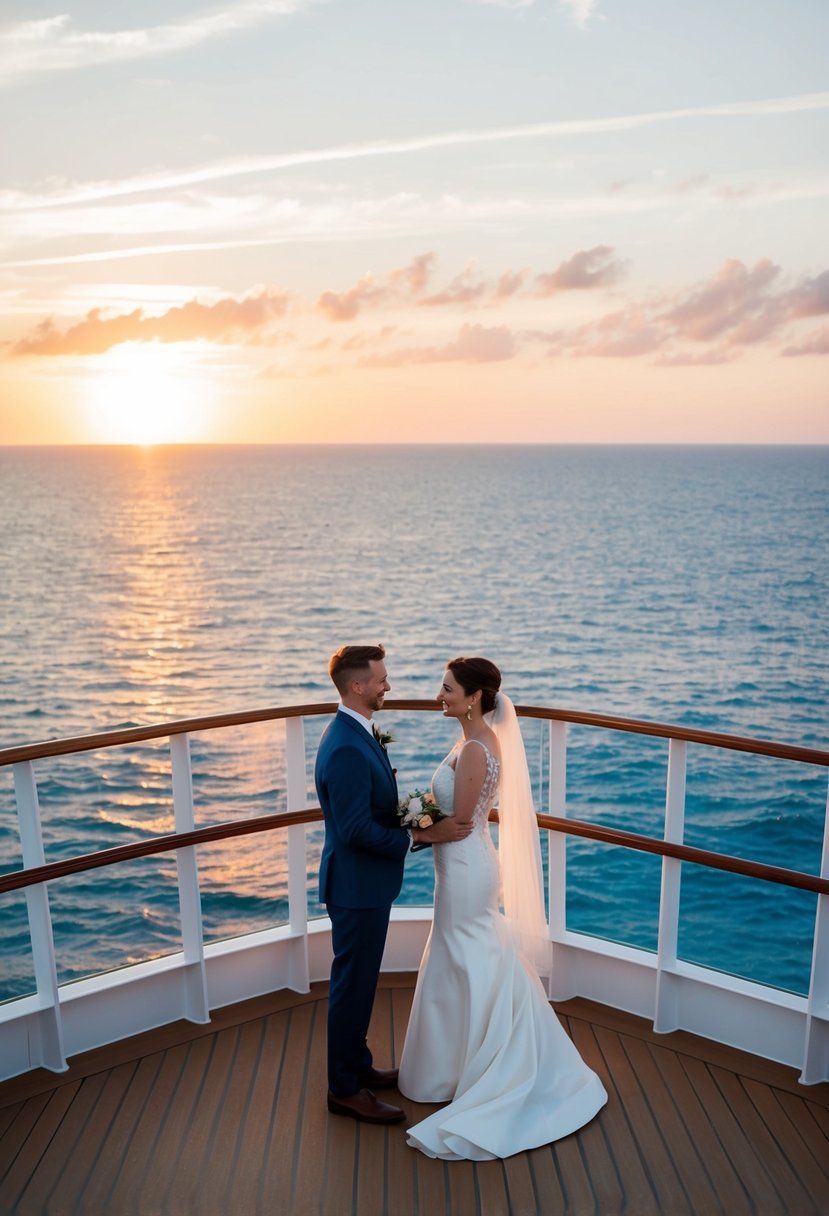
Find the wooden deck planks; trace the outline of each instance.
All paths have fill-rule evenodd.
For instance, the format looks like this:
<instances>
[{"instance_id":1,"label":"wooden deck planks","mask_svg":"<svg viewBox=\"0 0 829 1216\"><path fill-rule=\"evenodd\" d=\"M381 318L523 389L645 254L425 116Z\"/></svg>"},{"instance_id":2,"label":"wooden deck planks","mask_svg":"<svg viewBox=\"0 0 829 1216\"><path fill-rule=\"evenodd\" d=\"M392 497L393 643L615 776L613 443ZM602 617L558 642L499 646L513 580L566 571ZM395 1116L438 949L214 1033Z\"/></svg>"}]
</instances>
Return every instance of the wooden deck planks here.
<instances>
[{"instance_id":1,"label":"wooden deck planks","mask_svg":"<svg viewBox=\"0 0 829 1216\"><path fill-rule=\"evenodd\" d=\"M600 1076L608 1092L608 1104L603 1108L598 1124L602 1130L612 1155L616 1177L605 1179L603 1183L594 1178L599 1206L615 1202L620 1210L619 1191L623 1190L627 1207L638 1216L659 1216L656 1196L648 1178L629 1119L614 1082L613 1059L616 1052L622 1050L618 1035L605 1040L607 1058L602 1054L592 1025L577 1019L570 1019L569 1028L575 1044L586 1061ZM624 1163L622 1172L618 1162Z\"/></svg>"},{"instance_id":2,"label":"wooden deck planks","mask_svg":"<svg viewBox=\"0 0 829 1216\"><path fill-rule=\"evenodd\" d=\"M9 1136L4 1138L3 1147L5 1151L7 1139L9 1152L14 1154L7 1170L3 1171L2 1194L11 1211L15 1211L22 1195L32 1188L37 1189L40 1184L40 1172L43 1159L56 1132L67 1113L71 1109L80 1087L80 1082L58 1087L33 1119L25 1109L21 1118L22 1128L13 1127Z\"/></svg>"},{"instance_id":3,"label":"wooden deck planks","mask_svg":"<svg viewBox=\"0 0 829 1216\"><path fill-rule=\"evenodd\" d=\"M656 1197L658 1212L670 1212L674 1216L694 1216L677 1171L677 1162L663 1135L659 1120L654 1112L649 1092L641 1082L636 1069L627 1052L625 1042L603 1027L598 1027L596 1031L597 1040L611 1062L610 1066L619 1098L635 1136L640 1153L646 1165L647 1175Z\"/></svg>"},{"instance_id":4,"label":"wooden deck planks","mask_svg":"<svg viewBox=\"0 0 829 1216\"><path fill-rule=\"evenodd\" d=\"M141 1038L145 1055L118 1044L112 1068L102 1052L52 1080L52 1089L21 1097L27 1081L0 1086L0 1210L18 1213L144 1214L267 1216L442 1216L530 1216L534 1213L655 1216L662 1214L824 1213L829 1210L829 1086L798 1087L789 1070L734 1053L738 1068L728 1067L729 1050L684 1036L656 1036L641 1020L581 1002L568 1002L561 1021L608 1089L610 1102L590 1125L570 1137L502 1162L436 1162L405 1146L405 1125L373 1128L329 1115L325 1107L327 1006L324 986L309 998L276 993L272 1004L260 997L255 1010L222 1011L215 1028L194 1027L190 1042L183 1039L185 1027ZM398 1062L412 997L412 977L391 977L378 993L371 1039L379 1067ZM412 1123L436 1108L410 1102L390 1091L388 1097L404 1106Z\"/></svg>"},{"instance_id":5,"label":"wooden deck planks","mask_svg":"<svg viewBox=\"0 0 829 1216\"><path fill-rule=\"evenodd\" d=\"M824 1144L822 1151L810 1137L808 1130L795 1126L781 1099L789 1095L779 1095L773 1090L750 1079L743 1079L742 1084L755 1107L763 1126L774 1141L776 1152L787 1175L793 1173L797 1182L797 1187L802 1187L804 1211L809 1211L810 1196L829 1189L829 1155ZM797 1189L793 1187L790 1197L797 1194Z\"/></svg>"},{"instance_id":6,"label":"wooden deck planks","mask_svg":"<svg viewBox=\"0 0 829 1216\"><path fill-rule=\"evenodd\" d=\"M765 1170L772 1188L781 1201L784 1210L794 1211L804 1216L815 1211L804 1183L782 1151L779 1143L768 1124L762 1117L747 1091L747 1082L742 1078L717 1066L711 1071L726 1100L737 1115L756 1158L757 1167Z\"/></svg>"},{"instance_id":7,"label":"wooden deck planks","mask_svg":"<svg viewBox=\"0 0 829 1216\"><path fill-rule=\"evenodd\" d=\"M236 1210L243 1216L250 1211L255 1211L261 1181L264 1177L264 1167L271 1149L271 1140L277 1096L281 1084L282 1068L288 1038L289 1018L282 1012L272 1014L265 1019L256 1057L252 1064L250 1087L245 1097L245 1109L234 1141L235 1165L228 1168L222 1198L225 1212ZM233 1203L227 1206L232 1195Z\"/></svg>"},{"instance_id":8,"label":"wooden deck planks","mask_svg":"<svg viewBox=\"0 0 829 1216\"><path fill-rule=\"evenodd\" d=\"M690 1086L680 1085L678 1073L674 1071L669 1082L668 1076L671 1051L628 1036L625 1040L625 1050L649 1104L662 1139L670 1156L679 1187L693 1213L719 1211L719 1200L688 1122L683 1117L683 1113L694 1100ZM696 1124L697 1133L701 1130L699 1118ZM701 1115L698 1106L694 1114Z\"/></svg>"},{"instance_id":9,"label":"wooden deck planks","mask_svg":"<svg viewBox=\"0 0 829 1216\"><path fill-rule=\"evenodd\" d=\"M682 1062L713 1130L726 1151L738 1181L739 1191L721 1197L728 1211L758 1211L767 1216L787 1212L787 1208L775 1190L766 1170L742 1124L742 1111L731 1107L716 1083L709 1066L695 1058L683 1058Z\"/></svg>"},{"instance_id":10,"label":"wooden deck planks","mask_svg":"<svg viewBox=\"0 0 829 1216\"><path fill-rule=\"evenodd\" d=\"M686 1184L686 1189L695 1197L703 1212L722 1213L729 1211L732 1202L736 1202L738 1211L745 1204L746 1194L727 1152L680 1060L670 1049L652 1043L650 1048L686 1129L696 1158L704 1171L705 1183L701 1179L695 1163L690 1166L692 1177L699 1181L700 1191L697 1197L693 1181ZM708 1206L702 1207L704 1201Z\"/></svg>"}]
</instances>

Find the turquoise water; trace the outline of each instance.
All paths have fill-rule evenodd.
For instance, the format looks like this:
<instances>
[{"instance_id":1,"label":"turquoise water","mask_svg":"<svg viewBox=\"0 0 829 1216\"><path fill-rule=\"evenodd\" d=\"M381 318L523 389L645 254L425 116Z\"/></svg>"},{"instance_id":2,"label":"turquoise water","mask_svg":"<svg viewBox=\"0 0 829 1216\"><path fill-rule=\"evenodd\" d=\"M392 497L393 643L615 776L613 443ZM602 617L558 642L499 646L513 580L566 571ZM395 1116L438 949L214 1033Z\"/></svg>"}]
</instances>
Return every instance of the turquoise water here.
<instances>
[{"instance_id":1,"label":"turquoise water","mask_svg":"<svg viewBox=\"0 0 829 1216\"><path fill-rule=\"evenodd\" d=\"M829 450L824 448L276 447L272 448L0 449L3 579L0 585L0 740L6 745L241 708L331 700L326 657L342 641L384 640L394 697L431 697L449 656L477 651L496 659L513 700L678 723L827 748ZM826 770L690 747L686 834L690 843L812 871L819 868L827 785ZM683 870L682 956L798 991L808 984L814 897L686 866ZM145 745L36 764L48 860L173 830L168 753L165 746ZM174 861L156 858L51 884L50 897L62 981L180 948ZM668 744L575 726L569 731L568 796L571 813L616 826L661 833ZM655 948L660 871L658 860L571 839L568 843L568 922L572 927ZM192 738L197 821L205 824L284 808L284 740L279 726L270 724ZM200 849L205 925L209 941L277 922L285 915L285 858L279 840L260 838ZM421 785L454 738L440 715L387 715L401 786ZM4 897L0 997L33 990L24 898ZM11 774L0 772L0 867L21 864ZM424 902L432 892L428 858L409 863L403 901ZM529 722L525 735L542 806L547 763L541 726ZM309 801L315 744L324 719L307 723Z\"/></svg>"}]
</instances>

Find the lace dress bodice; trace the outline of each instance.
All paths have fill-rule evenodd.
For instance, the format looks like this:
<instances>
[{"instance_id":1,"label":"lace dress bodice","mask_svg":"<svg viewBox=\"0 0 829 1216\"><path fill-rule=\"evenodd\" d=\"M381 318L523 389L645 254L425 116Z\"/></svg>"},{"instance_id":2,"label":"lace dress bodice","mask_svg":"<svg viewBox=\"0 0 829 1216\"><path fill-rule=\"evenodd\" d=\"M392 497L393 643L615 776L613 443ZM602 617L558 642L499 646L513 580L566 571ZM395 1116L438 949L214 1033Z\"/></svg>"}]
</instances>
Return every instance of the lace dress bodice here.
<instances>
[{"instance_id":1,"label":"lace dress bodice","mask_svg":"<svg viewBox=\"0 0 829 1216\"><path fill-rule=\"evenodd\" d=\"M494 805L500 777L500 764L498 760L481 741L477 740L468 741L482 747L486 756L486 773L479 797L473 812L472 818L476 831L486 827L490 810ZM439 807L447 813L454 813L454 795L455 769L463 745L459 744L446 756L434 774L432 781L432 792Z\"/></svg>"}]
</instances>

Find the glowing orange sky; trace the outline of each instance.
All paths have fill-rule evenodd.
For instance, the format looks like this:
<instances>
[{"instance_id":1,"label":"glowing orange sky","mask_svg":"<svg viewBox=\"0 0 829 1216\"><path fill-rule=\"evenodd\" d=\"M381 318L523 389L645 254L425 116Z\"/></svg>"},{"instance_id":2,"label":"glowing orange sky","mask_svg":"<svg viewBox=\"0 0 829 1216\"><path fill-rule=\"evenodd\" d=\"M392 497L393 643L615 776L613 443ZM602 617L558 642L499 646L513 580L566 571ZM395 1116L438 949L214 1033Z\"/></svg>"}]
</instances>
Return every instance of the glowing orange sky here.
<instances>
[{"instance_id":1,"label":"glowing orange sky","mask_svg":"<svg viewBox=\"0 0 829 1216\"><path fill-rule=\"evenodd\" d=\"M828 95L822 88L828 12L810 5L794 23L783 6L758 2L735 65L728 7L704 1L677 12L649 0L618 6L596 0L527 3L432 0L396 12L393 32L380 0L356 10L342 1L288 0L201 7L170 1L161 24L129 29L126 14L96 0L80 14L32 20L25 0L10 0L0 30L0 88L16 116L14 140L1 161L0 291L5 304L0 365L0 443L127 442L828 442L829 270L824 259Z\"/></svg>"}]
</instances>

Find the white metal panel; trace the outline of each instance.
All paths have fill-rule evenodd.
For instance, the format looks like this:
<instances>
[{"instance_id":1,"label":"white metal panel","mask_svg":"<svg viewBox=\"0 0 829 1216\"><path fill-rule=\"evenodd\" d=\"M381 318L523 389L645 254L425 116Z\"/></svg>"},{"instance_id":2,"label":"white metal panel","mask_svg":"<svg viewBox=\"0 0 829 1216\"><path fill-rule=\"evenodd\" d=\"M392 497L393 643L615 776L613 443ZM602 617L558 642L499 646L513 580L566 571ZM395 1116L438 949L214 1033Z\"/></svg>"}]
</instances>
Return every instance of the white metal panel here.
<instances>
[{"instance_id":1,"label":"white metal panel","mask_svg":"<svg viewBox=\"0 0 829 1216\"><path fill-rule=\"evenodd\" d=\"M680 903L681 861L663 856L662 865L658 941L656 999L654 1027L657 1032L667 1032L678 1028L681 1017L679 1005L680 993L673 974L677 962ZM685 799L687 756L687 745L685 741L670 739L669 744L664 840L680 844L684 842Z\"/></svg>"},{"instance_id":2,"label":"white metal panel","mask_svg":"<svg viewBox=\"0 0 829 1216\"><path fill-rule=\"evenodd\" d=\"M829 895L818 895L808 1007L808 1014L801 1080L806 1084L816 1083L829 1077ZM827 798L820 876L829 879L829 793Z\"/></svg>"},{"instance_id":3,"label":"white metal panel","mask_svg":"<svg viewBox=\"0 0 829 1216\"><path fill-rule=\"evenodd\" d=\"M42 1066L52 1071L65 1071L67 1067L60 1013L57 971L50 908L46 883L25 889L39 1008L27 1018L27 1067ZM45 864L39 805L34 769L31 761L13 765L13 771L23 865L27 869Z\"/></svg>"},{"instance_id":4,"label":"white metal panel","mask_svg":"<svg viewBox=\"0 0 829 1216\"><path fill-rule=\"evenodd\" d=\"M203 929L196 849L192 847L176 849L176 855L184 963L188 965L181 971L182 1017L197 1023L204 1023L210 1021L204 961ZM176 831L182 833L194 830L195 824L189 734L171 735L170 742L173 796Z\"/></svg>"},{"instance_id":5,"label":"white metal panel","mask_svg":"<svg viewBox=\"0 0 829 1216\"><path fill-rule=\"evenodd\" d=\"M306 936L307 930L307 864L306 829L304 825L288 827L287 840L289 921L291 930L300 940L294 950L294 967L290 986L298 991L308 991L310 985ZM285 719L286 737L286 791L288 811L299 811L308 808L304 723L301 717Z\"/></svg>"}]
</instances>

